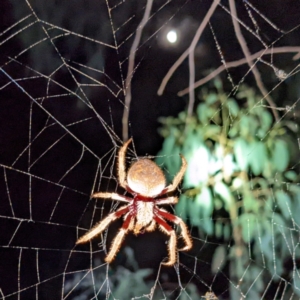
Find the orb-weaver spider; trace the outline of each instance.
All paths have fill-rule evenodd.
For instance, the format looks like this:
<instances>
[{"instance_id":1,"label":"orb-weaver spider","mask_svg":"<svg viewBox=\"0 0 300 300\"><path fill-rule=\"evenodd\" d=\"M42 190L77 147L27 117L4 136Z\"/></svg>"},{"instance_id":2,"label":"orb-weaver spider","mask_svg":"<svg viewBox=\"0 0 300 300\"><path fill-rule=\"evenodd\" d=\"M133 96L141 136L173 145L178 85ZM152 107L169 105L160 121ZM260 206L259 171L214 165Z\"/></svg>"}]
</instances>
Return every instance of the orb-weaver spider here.
<instances>
[{"instance_id":1,"label":"orb-weaver spider","mask_svg":"<svg viewBox=\"0 0 300 300\"><path fill-rule=\"evenodd\" d=\"M174 178L172 183L166 187L166 180L162 170L152 160L145 158L139 159L133 163L126 174L125 158L127 148L132 139L130 139L121 147L118 157L118 178L120 186L133 195L133 198L115 193L103 192L98 192L92 195L93 198L108 198L128 204L111 213L105 218L97 224L84 235L77 240L76 244L87 242L105 230L112 221L124 216L124 223L113 241L110 250L105 259L108 263L112 262L121 245L125 235L129 231L133 231L136 235L145 231L153 231L157 225L166 234L170 237L168 246L169 260L164 265L171 266L175 264L176 260L177 240L175 231L166 221L174 223L180 226L182 235L185 245L180 251L184 251L189 250L192 246L192 241L190 237L186 226L182 219L158 207L158 206L163 205L175 204L179 201L177 197L165 195L175 190L181 181L187 167L187 163L184 157L181 155L182 165L180 170Z\"/></svg>"}]
</instances>

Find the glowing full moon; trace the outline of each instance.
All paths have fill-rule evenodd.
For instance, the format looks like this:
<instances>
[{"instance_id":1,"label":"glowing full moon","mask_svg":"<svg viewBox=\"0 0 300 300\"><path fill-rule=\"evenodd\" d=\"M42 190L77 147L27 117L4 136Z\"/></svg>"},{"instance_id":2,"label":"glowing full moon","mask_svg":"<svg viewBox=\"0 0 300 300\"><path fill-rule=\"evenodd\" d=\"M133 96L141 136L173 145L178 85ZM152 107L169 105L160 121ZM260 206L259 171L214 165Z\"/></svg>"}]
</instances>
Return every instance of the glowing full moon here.
<instances>
[{"instance_id":1,"label":"glowing full moon","mask_svg":"<svg viewBox=\"0 0 300 300\"><path fill-rule=\"evenodd\" d=\"M175 43L177 40L177 34L175 30L170 30L167 34L166 36L167 40L171 43Z\"/></svg>"}]
</instances>

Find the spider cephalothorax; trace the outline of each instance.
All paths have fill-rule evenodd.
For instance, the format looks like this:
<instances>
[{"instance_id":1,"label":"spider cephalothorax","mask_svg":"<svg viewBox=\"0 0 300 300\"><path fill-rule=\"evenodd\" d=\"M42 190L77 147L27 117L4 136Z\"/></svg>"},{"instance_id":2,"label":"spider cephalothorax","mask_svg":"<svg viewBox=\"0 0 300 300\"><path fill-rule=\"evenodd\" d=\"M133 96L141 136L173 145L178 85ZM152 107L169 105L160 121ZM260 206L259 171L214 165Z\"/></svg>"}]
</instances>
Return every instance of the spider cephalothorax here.
<instances>
[{"instance_id":1,"label":"spider cephalothorax","mask_svg":"<svg viewBox=\"0 0 300 300\"><path fill-rule=\"evenodd\" d=\"M133 195L133 198L115 193L99 192L92 195L95 198L107 198L128 203L110 214L91 229L87 233L77 240L76 244L84 243L92 239L106 229L111 222L120 217L124 216L124 223L112 243L111 249L105 259L109 263L113 260L120 247L126 233L131 230L136 234L146 231L153 231L157 225L165 233L170 236L168 248L169 252L169 260L163 264L173 266L176 261L177 240L175 231L166 221L174 223L180 226L182 236L186 246L179 250L184 251L188 250L193 246L186 226L182 219L158 207L158 205L163 205L174 204L178 202L178 198L173 196L163 196L175 190L182 179L188 164L182 155L182 165L180 170L174 178L173 182L166 187L166 182L165 177L162 171L154 162L147 158L139 159L130 167L126 176L125 156L127 148L131 140L130 138L122 147L119 152L118 161L118 177L120 186Z\"/></svg>"}]
</instances>

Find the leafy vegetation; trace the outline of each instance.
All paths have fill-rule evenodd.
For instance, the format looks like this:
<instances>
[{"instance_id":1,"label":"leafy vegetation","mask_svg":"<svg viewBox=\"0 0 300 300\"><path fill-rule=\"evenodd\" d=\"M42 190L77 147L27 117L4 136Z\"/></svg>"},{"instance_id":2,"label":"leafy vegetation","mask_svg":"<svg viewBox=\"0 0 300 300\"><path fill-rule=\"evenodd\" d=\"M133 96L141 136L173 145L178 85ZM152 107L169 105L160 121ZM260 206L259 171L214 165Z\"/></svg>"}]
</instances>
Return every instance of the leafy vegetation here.
<instances>
[{"instance_id":1,"label":"leafy vegetation","mask_svg":"<svg viewBox=\"0 0 300 300\"><path fill-rule=\"evenodd\" d=\"M251 299L260 299L266 284L275 273L274 281L286 276L294 279L294 292L299 295L300 282L296 270L286 269L285 264L300 258L299 243L300 207L300 188L296 171L289 167L292 155L295 150L294 142L291 136L297 129L297 124L283 117L279 122L275 122L268 108L254 90L242 85L234 97L226 95L220 81L216 80L213 89L202 92L199 103L193 116L187 118L186 112L182 112L176 117L161 118L162 127L160 133L165 139L157 160L158 165L164 165L170 181L180 167L180 158L178 154L182 153L188 161L188 168L183 181L183 192L176 207L176 213L199 230L199 236L210 235L226 242L218 248L230 249L225 260L230 261L230 278L235 285L242 279L241 290ZM234 243L229 248L224 245L233 239ZM217 253L222 253L217 247L213 260L217 260ZM233 287L231 299L235 299Z\"/></svg>"},{"instance_id":2,"label":"leafy vegetation","mask_svg":"<svg viewBox=\"0 0 300 300\"><path fill-rule=\"evenodd\" d=\"M114 269L109 269L109 277L107 273L107 265L102 263L96 256L93 262L94 266L93 269L70 274L67 278L64 287L65 295L71 296L72 300L101 299L105 299L109 300L118 299L151 299L155 300L164 299L169 299L168 294L172 294L173 291L162 290L159 284L155 283L154 280L149 280L149 276L153 273L151 269L140 269L135 261L133 251L131 248L127 247L124 250L126 261L125 266L119 265ZM188 283L185 288L176 299L180 300L197 299L200 297L194 284Z\"/></svg>"}]
</instances>

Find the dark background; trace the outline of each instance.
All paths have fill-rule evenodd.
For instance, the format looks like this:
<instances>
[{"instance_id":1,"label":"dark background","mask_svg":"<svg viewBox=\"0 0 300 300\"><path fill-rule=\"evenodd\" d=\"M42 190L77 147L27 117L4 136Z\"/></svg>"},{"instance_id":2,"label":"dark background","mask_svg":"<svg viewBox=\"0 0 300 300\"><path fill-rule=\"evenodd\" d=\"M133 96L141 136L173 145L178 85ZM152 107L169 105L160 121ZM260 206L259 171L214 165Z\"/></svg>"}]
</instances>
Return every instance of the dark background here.
<instances>
[{"instance_id":1,"label":"dark background","mask_svg":"<svg viewBox=\"0 0 300 300\"><path fill-rule=\"evenodd\" d=\"M108 13L107 3L103 1L40 1L30 2L36 14L10 30L6 31L15 22L32 13L25 1L12 1L2 0L0 12L0 66L15 82L0 72L0 97L1 101L0 120L0 162L2 170L0 174L0 285L3 295L12 295L7 299L34 299L37 292L39 299L61 299L64 273L88 268L90 261L89 245L74 247L78 235L91 226L90 220L97 221L112 208L110 203L96 202L89 197L93 187L97 190L118 190L114 164L114 156L122 139L122 122L124 95L121 87L127 71L129 51L133 41L135 31L144 13L146 1L108 2L111 7L117 6ZM162 116L174 116L187 107L188 97L177 97L177 92L189 85L188 60L185 60L169 81L163 96L158 96L157 91L162 79L172 65L190 44L198 27L210 6L212 1L171 1L165 5L160 1L154 1L151 18L144 29L141 42L135 57L136 66L132 81L132 100L130 108L130 134L133 138L136 156L156 155L164 141L158 132L159 125L158 118ZM283 32L278 32L258 15L253 15L261 30L259 34L268 45L279 39L274 46L299 46L299 29L300 6L298 1L256 1L250 1L258 10L280 28ZM180 267L181 280L186 283L192 280L203 294L208 289L201 281L211 284L213 277L210 273L210 261L215 245L196 239L198 232L192 228L191 233L194 238L193 250L180 256L184 267ZM158 231L137 237L129 234L123 245L132 247L140 268L154 268L155 277L161 261L166 255L166 237ZM244 58L234 33L231 16L219 6L210 21L226 62ZM204 32L195 50L196 81L221 64L221 58L209 26ZM299 96L299 78L296 74L283 82L271 93L278 107L295 104ZM292 58L294 53L268 56L275 66L289 72L298 64ZM264 64L257 64L267 89L271 91L279 82L272 68ZM251 74L244 76L249 70L247 65L229 70L235 85L243 80L254 87L256 82ZM214 290L226 299L228 295L228 281L226 268L214 280ZM170 276L164 283L166 289L175 290L178 286L177 275L173 267L162 271ZM263 50L262 46L249 31L243 30L251 53ZM242 1L235 1L240 19L253 29L253 25ZM174 27L180 32L179 41L174 47L165 41L165 32ZM105 86L79 86L77 82L88 84L96 83L74 71L71 66L85 73ZM108 246L122 222L115 222L110 228L107 240ZM112 265L112 270L126 262L122 250ZM49 23L98 41L84 39L50 26ZM93 249L102 260L105 254L98 245L99 241L93 241ZM231 87L225 71L220 76L230 93ZM69 69L62 65L62 57L70 64ZM100 164L101 182L96 175ZM30 25L37 17L43 21ZM298 118L297 106L294 110L294 118ZM195 256L200 257L194 270ZM42 25L48 30L49 36L45 34ZM221 1L222 5L228 7L227 1ZM129 152L130 159L135 156L134 152ZM19 29L24 29L11 38ZM108 48L103 43L115 46ZM60 84L54 84L49 78Z\"/></svg>"}]
</instances>

